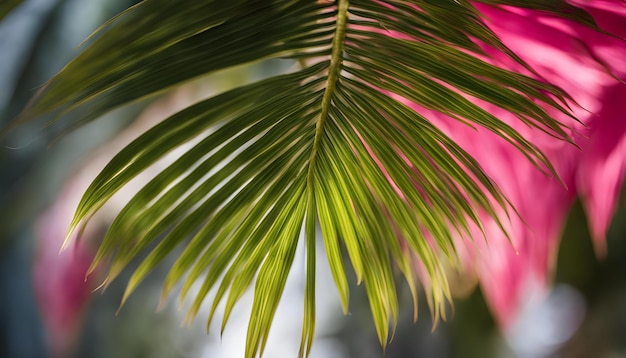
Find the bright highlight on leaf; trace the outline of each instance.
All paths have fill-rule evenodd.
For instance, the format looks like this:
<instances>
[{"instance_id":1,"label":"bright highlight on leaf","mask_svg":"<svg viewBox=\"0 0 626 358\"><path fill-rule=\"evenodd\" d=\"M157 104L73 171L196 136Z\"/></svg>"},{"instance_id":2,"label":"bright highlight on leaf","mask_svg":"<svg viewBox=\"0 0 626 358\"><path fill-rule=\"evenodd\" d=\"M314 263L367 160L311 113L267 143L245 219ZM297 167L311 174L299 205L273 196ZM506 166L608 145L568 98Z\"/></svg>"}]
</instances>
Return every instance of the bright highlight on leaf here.
<instances>
[{"instance_id":1,"label":"bright highlight on leaf","mask_svg":"<svg viewBox=\"0 0 626 358\"><path fill-rule=\"evenodd\" d=\"M219 302L226 301L222 330L242 293L254 285L254 299L246 343L246 357L261 355L300 240L304 240L306 251L306 280L301 357L309 353L315 330L315 229L319 223L330 267L346 312L349 295L345 266L348 260L366 290L380 343L385 346L392 335L399 312L393 267L404 274L417 305L415 262L421 262L431 282L426 297L435 318L445 314L445 304L451 300L442 260L457 264L454 236L471 234L470 226L480 226L479 214L495 215L502 209L516 215L500 191L475 160L424 115L407 105L407 101L474 127L482 127L505 139L541 171L555 171L542 152L513 128L476 104L477 99L511 113L527 126L570 142L566 128L546 112L545 105L568 115L567 94L552 85L485 63L484 45L497 50L530 69L485 26L472 2L461 0L413 1L386 0L322 1L280 0L179 1L145 0L105 25L83 52L45 86L17 120L25 121L52 111L87 110L80 121L63 124L70 129L95 119L109 110L165 90L190 79L239 64L273 58L303 60L304 68L238 88L195 104L163 121L122 150L95 179L80 202L70 232L80 227L130 180L175 149L188 148L179 158L138 192L111 225L91 267L111 256L108 284L141 252L150 251L130 279L123 301L174 248L184 248L165 280L163 295L167 296L175 285L182 281L182 300L197 280L202 283L187 316L193 320L211 289L216 290L208 322L212 320ZM563 1L482 1L566 13L568 18L593 27L591 16Z\"/></svg>"}]
</instances>

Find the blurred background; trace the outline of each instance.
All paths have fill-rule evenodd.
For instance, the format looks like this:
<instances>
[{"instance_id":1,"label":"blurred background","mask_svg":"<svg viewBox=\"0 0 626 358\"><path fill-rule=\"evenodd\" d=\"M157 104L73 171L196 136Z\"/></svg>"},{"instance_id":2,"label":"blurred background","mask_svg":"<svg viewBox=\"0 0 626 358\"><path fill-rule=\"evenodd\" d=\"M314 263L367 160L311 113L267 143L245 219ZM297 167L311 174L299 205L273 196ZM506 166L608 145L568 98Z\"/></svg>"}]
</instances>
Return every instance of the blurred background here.
<instances>
[{"instance_id":1,"label":"blurred background","mask_svg":"<svg viewBox=\"0 0 626 358\"><path fill-rule=\"evenodd\" d=\"M168 268L167 263L142 284L118 313L118 306L130 271L102 291L91 292L103 277L96 271L89 282L77 287L62 265L69 255L89 255L116 211L122 207L124 194L112 201L86 233L87 242L72 248L61 256L57 254L77 200L90 181L113 155L134 137L177 109L214 93L288 69L292 64L281 60L244 66L195 81L161 96L113 112L95 122L63 136L38 124L23 126L0 140L0 358L73 357L243 357L251 297L243 297L221 338L219 334L219 319L207 335L205 328L206 311L189 327L181 327L186 310L179 310L176 296L168 298L158 312L162 279ZM595 257L581 207L574 205L563 236L553 288L546 299L528 305L513 328L504 335L496 328L479 290L472 283L462 282L456 288L461 294L456 300L452 318L433 327L425 301L422 296L418 322L414 323L410 296L406 286L401 293L402 312L395 337L384 353L377 340L363 287L351 287L350 313L344 316L330 275L323 261L324 253L318 253L318 329L311 357L389 357L539 357L626 357L626 224L626 201L624 197L608 235L608 256L600 262ZM124 0L26 0L10 12L0 23L0 127L6 126L21 110L39 87L75 55L82 40L107 19L136 2ZM301 249L291 275L270 336L265 357L295 357L298 351L302 313L304 258ZM0 9L11 1L1 0Z\"/></svg>"}]
</instances>

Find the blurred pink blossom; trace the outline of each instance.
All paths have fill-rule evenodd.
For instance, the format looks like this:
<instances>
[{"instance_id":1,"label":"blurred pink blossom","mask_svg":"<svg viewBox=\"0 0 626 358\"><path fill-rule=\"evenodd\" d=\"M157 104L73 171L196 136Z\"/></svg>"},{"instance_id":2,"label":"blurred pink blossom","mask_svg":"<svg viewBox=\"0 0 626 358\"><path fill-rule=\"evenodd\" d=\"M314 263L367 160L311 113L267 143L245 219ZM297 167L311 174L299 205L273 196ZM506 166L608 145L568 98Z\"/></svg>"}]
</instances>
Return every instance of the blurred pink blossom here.
<instances>
[{"instance_id":1,"label":"blurred pink blossom","mask_svg":"<svg viewBox=\"0 0 626 358\"><path fill-rule=\"evenodd\" d=\"M47 338L49 349L54 357L68 357L75 347L83 317L83 313L89 301L89 297L93 288L92 280L86 280L86 272L94 256L94 252L87 241L83 240L74 244L67 250L59 252L69 225L74 207L69 205L67 200L59 200L52 209L39 219L36 229L37 245L34 259L33 278L35 292Z\"/></svg>"},{"instance_id":2,"label":"blurred pink blossom","mask_svg":"<svg viewBox=\"0 0 626 358\"><path fill-rule=\"evenodd\" d=\"M566 90L577 103L570 103L576 116L583 124L577 123L563 114L546 108L552 116L571 127L571 134L579 148L526 126L505 110L480 102L481 106L511 125L541 149L552 162L563 183L539 171L516 149L496 135L484 129L474 130L441 114L428 111L427 116L475 157L508 197L521 216L508 219L503 214L512 242L508 240L491 218L483 215L488 245L477 228L473 240L462 238L457 245L466 248L459 254L468 267L476 272L487 300L499 324L506 329L512 323L525 300L539 292L544 292L551 278L562 229L571 205L579 196L586 211L597 254L603 256L605 249L605 235L612 219L626 168L626 85L618 79L626 77L626 41L541 12L504 6L498 7L475 4L486 18L488 26L544 79ZM592 13L600 28L626 39L626 3L620 0L589 0L572 2ZM521 66L495 50L485 49L492 57L489 61L503 68L534 76Z\"/></svg>"}]
</instances>

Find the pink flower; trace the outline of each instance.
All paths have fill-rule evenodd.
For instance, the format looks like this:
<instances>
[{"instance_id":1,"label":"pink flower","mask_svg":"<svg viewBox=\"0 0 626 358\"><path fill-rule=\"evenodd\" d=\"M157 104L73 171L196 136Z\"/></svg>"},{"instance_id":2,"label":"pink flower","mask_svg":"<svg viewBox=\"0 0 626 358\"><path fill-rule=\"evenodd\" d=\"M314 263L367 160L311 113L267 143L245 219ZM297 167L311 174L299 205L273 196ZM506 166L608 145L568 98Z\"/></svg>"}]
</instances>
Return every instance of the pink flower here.
<instances>
[{"instance_id":1,"label":"pink flower","mask_svg":"<svg viewBox=\"0 0 626 358\"><path fill-rule=\"evenodd\" d=\"M94 256L94 252L85 239L74 243L66 250L59 252L69 225L69 221L74 207L68 205L67 200L59 200L52 209L45 214L37 223L36 232L37 241L33 269L33 277L35 293L46 334L49 348L54 357L68 357L75 347L83 320L83 314L88 303L93 286L91 280L86 280L86 272Z\"/></svg>"},{"instance_id":2,"label":"pink flower","mask_svg":"<svg viewBox=\"0 0 626 358\"><path fill-rule=\"evenodd\" d=\"M509 113L492 105L481 103L484 108L511 125L541 149L552 162L563 183L537 170L520 152L496 135L483 129L476 131L441 114L429 112L428 116L479 161L488 175L495 180L520 214L507 222L512 244L489 217L483 216L487 233L487 243L477 229L473 240L465 237L457 243L466 249L461 254L467 265L476 271L487 300L498 322L505 328L511 324L524 299L547 286L552 274L562 228L570 208L578 195L583 202L598 255L603 255L605 248L605 235L615 211L616 200L622 185L626 166L626 86L616 78L626 78L626 41L541 12L509 7L494 7L482 4L475 4L486 18L486 22L504 43L535 69L542 78L562 88L570 94L576 102L571 105L581 124L556 111L549 113L571 127L571 135L581 149L526 126ZM574 3L592 13L600 28L626 39L626 4L619 0L587 0ZM486 49L493 58L489 60L500 67L530 75L527 70L497 51Z\"/></svg>"}]
</instances>

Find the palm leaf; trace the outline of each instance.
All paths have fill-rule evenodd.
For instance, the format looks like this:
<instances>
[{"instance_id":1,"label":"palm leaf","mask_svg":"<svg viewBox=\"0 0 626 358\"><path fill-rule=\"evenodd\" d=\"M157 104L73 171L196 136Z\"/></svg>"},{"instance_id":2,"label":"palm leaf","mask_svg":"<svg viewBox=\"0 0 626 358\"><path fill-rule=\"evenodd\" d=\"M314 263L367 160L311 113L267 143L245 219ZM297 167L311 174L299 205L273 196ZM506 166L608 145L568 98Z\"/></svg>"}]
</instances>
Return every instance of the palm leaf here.
<instances>
[{"instance_id":1,"label":"palm leaf","mask_svg":"<svg viewBox=\"0 0 626 358\"><path fill-rule=\"evenodd\" d=\"M456 262L453 235L468 234L470 225L479 225L478 209L495 216L498 209L511 210L506 200L473 158L424 117L403 103L400 97L473 126L482 126L508 140L542 170L551 170L550 164L541 152L514 129L472 102L471 96L508 110L529 126L569 141L563 127L542 109L547 105L569 114L564 104L568 96L554 86L488 64L478 43L496 48L523 64L484 24L469 0L405 1L396 0L365 1L233 0L191 1L145 0L104 25L81 54L44 86L16 123L55 111L60 114L76 110L88 113L75 122L61 121L68 129L89 122L112 109L164 91L182 82L239 64L274 58L301 60L302 68L217 95L187 108L158 124L121 151L94 180L79 204L70 231L82 226L118 190L163 156L182 146L189 149L139 191L113 221L100 247L92 269L111 255L110 282L140 253L152 247L130 279L124 299L174 248L184 248L164 282L164 297L182 280L181 300L196 281L203 281L187 317L194 318L211 288L216 290L209 323L219 302L227 301L222 330L237 300L254 282L254 298L246 345L246 358L261 354L303 231L306 250L306 291L301 356L309 353L315 326L315 250L316 222L320 228L331 269L345 311L349 296L344 253L366 289L379 338L384 347L391 334L399 312L392 265L401 269L416 300L413 266L416 258L422 262L432 282L428 300L436 318L450 299L441 259ZM566 8L568 18L595 27L588 14L561 1L482 1L486 3L526 7L559 13Z\"/></svg>"}]
</instances>

